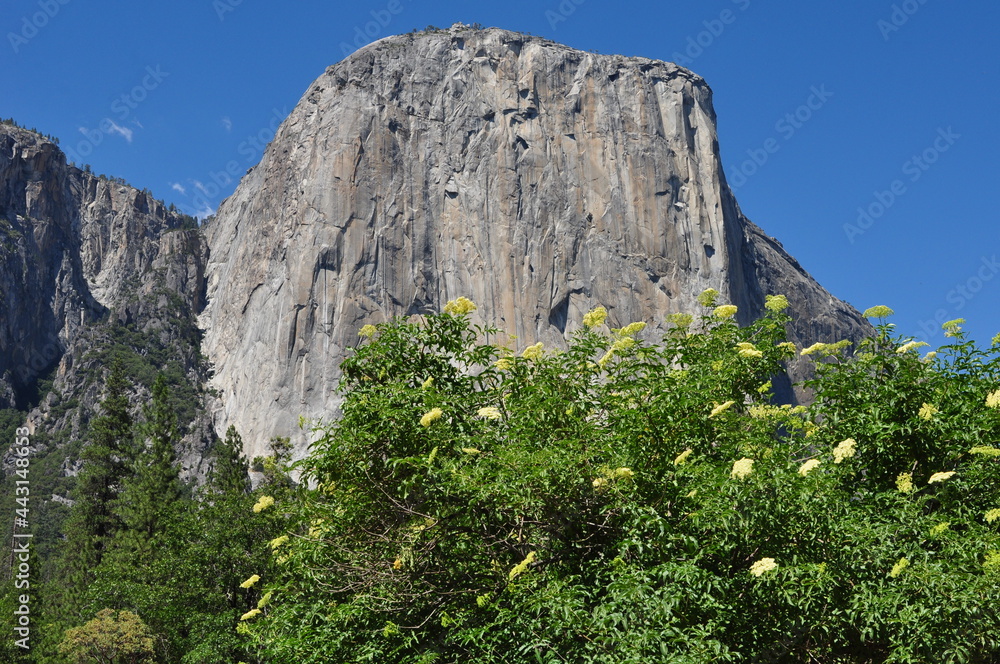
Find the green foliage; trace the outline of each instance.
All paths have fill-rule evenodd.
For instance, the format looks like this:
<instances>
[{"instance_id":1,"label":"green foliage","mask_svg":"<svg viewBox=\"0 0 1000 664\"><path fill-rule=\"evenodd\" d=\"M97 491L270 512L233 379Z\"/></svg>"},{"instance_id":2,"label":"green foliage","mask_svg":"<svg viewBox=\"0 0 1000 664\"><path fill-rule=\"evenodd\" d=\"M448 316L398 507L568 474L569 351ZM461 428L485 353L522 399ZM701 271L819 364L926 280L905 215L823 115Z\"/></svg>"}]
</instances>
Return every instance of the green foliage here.
<instances>
[{"instance_id":1,"label":"green foliage","mask_svg":"<svg viewBox=\"0 0 1000 664\"><path fill-rule=\"evenodd\" d=\"M154 640L148 628L138 616L128 611L117 612L106 609L99 612L94 619L81 626L67 630L65 638L59 646L60 652L65 655L75 664L88 664L95 662L102 664L153 664Z\"/></svg>"},{"instance_id":2,"label":"green foliage","mask_svg":"<svg viewBox=\"0 0 1000 664\"><path fill-rule=\"evenodd\" d=\"M135 453L131 455L131 472L115 507L124 525L122 536L118 538L118 545L125 548L127 556L142 559L153 556L161 545L167 522L175 516L180 507L181 488L175 463L175 447L180 438L177 428L177 416L170 406L166 378L160 373L152 386L152 401L145 409L145 420L140 428L140 443Z\"/></svg>"},{"instance_id":3,"label":"green foliage","mask_svg":"<svg viewBox=\"0 0 1000 664\"><path fill-rule=\"evenodd\" d=\"M744 329L733 323L734 307L717 307L699 319L672 316L675 328L656 344L643 340L641 323L605 333L600 312L590 313L564 352L533 346L518 354L498 344L499 331L470 325L471 304L449 303L446 313L362 329L369 339L343 365L343 417L317 429L318 439L300 468L311 489L283 508L292 514L285 537L274 540L281 575L262 579L271 601L242 622L269 662L684 662L991 662L1000 654L1000 511L998 442L1000 347L978 350L953 327L955 342L927 360L883 326L852 355L840 343L807 348L817 364L816 403L809 408L771 405L768 381L798 349L784 341L784 298L769 298L765 316Z\"/></svg>"}]
</instances>

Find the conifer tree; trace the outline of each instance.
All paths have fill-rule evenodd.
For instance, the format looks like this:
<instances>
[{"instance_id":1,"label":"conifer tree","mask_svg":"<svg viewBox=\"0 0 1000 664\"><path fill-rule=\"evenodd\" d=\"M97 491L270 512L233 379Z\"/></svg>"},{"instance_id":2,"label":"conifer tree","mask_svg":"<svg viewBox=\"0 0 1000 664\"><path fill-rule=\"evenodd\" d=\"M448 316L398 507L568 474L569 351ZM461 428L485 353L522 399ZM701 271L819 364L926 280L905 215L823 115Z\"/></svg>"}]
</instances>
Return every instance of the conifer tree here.
<instances>
[{"instance_id":1,"label":"conifer tree","mask_svg":"<svg viewBox=\"0 0 1000 664\"><path fill-rule=\"evenodd\" d=\"M145 421L140 428L142 438L133 463L133 472L120 497L117 508L125 528L121 544L134 555L152 554L170 519L175 516L182 493L176 462L175 444L180 440L177 424L177 417L169 402L169 389L165 377L160 373L152 386L152 399L150 405L144 409Z\"/></svg>"},{"instance_id":2,"label":"conifer tree","mask_svg":"<svg viewBox=\"0 0 1000 664\"><path fill-rule=\"evenodd\" d=\"M243 453L243 443L242 438L234 426L230 425L227 431L225 440L218 446L212 471L210 475L207 488L209 492L218 494L236 496L248 494L251 488L247 461Z\"/></svg>"},{"instance_id":3,"label":"conifer tree","mask_svg":"<svg viewBox=\"0 0 1000 664\"><path fill-rule=\"evenodd\" d=\"M129 385L121 362L113 361L106 379L104 398L99 407L101 414L92 420L81 458L83 465L72 494L75 501L64 527L65 537L57 554L57 560L49 581L44 585L41 617L42 633L38 661L48 661L47 656L53 654L65 628L77 623L87 615L87 590L96 578L98 567L107 555L111 541L123 526L114 507L131 470L129 462L133 454L133 422L128 395Z\"/></svg>"},{"instance_id":4,"label":"conifer tree","mask_svg":"<svg viewBox=\"0 0 1000 664\"><path fill-rule=\"evenodd\" d=\"M77 571L85 576L88 570L93 570L102 559L111 538L120 528L121 523L114 509L115 503L130 472L129 460L133 451L133 421L129 411L128 384L121 363L115 362L110 369L105 388L105 397L100 407L102 414L93 420L90 427L89 442L82 452L83 468L78 476L74 494L75 503L66 526L67 545L64 549L70 558L76 558L73 564Z\"/></svg>"}]
</instances>

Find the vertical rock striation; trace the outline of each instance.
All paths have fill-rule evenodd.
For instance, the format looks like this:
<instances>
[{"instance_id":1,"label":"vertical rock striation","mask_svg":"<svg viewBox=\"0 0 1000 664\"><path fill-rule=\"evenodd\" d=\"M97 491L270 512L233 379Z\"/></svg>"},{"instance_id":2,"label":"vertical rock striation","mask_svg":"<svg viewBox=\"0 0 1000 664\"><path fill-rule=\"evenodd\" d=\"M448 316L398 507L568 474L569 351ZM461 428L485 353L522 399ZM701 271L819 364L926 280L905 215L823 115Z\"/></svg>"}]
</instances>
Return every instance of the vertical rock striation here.
<instances>
[{"instance_id":1,"label":"vertical rock striation","mask_svg":"<svg viewBox=\"0 0 1000 664\"><path fill-rule=\"evenodd\" d=\"M766 293L786 293L796 320L791 339L801 343L859 337L870 328L854 309L826 293L776 242L743 217L726 183L719 156L711 90L699 76L668 62L586 53L541 39L496 29L472 30L457 25L450 30L383 38L328 69L307 91L257 165L204 229L210 246L204 350L217 369L213 383L221 393L216 430L235 423L254 454L262 454L271 435L294 435L299 416L328 417L335 409L339 362L356 342L359 326L397 316L439 310L446 300L463 295L476 301L482 318L517 335L521 342L560 345L592 306L606 305L612 327L641 319L662 330L665 313L697 310L696 295L710 286L739 307L743 323L760 313Z\"/></svg>"},{"instance_id":2,"label":"vertical rock striation","mask_svg":"<svg viewBox=\"0 0 1000 664\"><path fill-rule=\"evenodd\" d=\"M206 379L199 352L200 334L193 319L204 305L208 246L193 220L166 208L163 203L117 179L98 176L69 164L57 145L35 133L9 124L0 124L0 408L25 409L36 403L39 380L51 376L54 388L28 417L29 427L38 427L38 438L58 447L77 438L101 397L102 374L112 353L143 357L151 372L173 366L176 381L187 382L194 393ZM201 453L213 436L195 412L204 405L191 402L184 413L188 439L180 454L187 472L202 464ZM149 376L129 376L133 382Z\"/></svg>"}]
</instances>

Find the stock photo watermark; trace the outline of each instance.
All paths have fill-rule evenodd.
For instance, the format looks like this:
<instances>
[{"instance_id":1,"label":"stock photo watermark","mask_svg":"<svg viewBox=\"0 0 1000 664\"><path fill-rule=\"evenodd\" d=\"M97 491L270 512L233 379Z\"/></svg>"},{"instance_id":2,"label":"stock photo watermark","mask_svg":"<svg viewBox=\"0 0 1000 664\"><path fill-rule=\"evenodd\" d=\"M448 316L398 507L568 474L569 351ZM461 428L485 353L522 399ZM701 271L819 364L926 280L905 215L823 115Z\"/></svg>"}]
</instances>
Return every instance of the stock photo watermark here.
<instances>
[{"instance_id":1,"label":"stock photo watermark","mask_svg":"<svg viewBox=\"0 0 1000 664\"><path fill-rule=\"evenodd\" d=\"M548 21L551 29L556 30L558 24L568 20L571 15L574 14L578 7L584 4L587 0L562 0L555 10L550 9L545 12L544 16Z\"/></svg>"},{"instance_id":2,"label":"stock photo watermark","mask_svg":"<svg viewBox=\"0 0 1000 664\"><path fill-rule=\"evenodd\" d=\"M347 57L357 50L380 37L392 21L395 16L403 12L404 8L401 0L390 0L383 9L369 11L373 20L355 26L353 35L354 40L350 43L342 41L340 45L343 57Z\"/></svg>"},{"instance_id":3,"label":"stock photo watermark","mask_svg":"<svg viewBox=\"0 0 1000 664\"><path fill-rule=\"evenodd\" d=\"M189 194L189 188L179 183L172 183L172 189L189 198L193 216L203 217L214 213L212 201L222 193L224 187L228 187L237 182L247 170L264 151L269 142L273 139L280 125L289 114L288 108L279 109L273 108L268 125L248 136L237 145L237 154L244 158L243 160L231 159L218 171L210 170L204 180L188 179L193 192Z\"/></svg>"},{"instance_id":4,"label":"stock photo watermark","mask_svg":"<svg viewBox=\"0 0 1000 664\"><path fill-rule=\"evenodd\" d=\"M117 117L118 123L109 116L104 117L95 129L80 126L79 131L85 137L74 145L63 147L69 160L81 165L84 159L92 154L95 148L103 143L108 136L119 135L131 144L134 130L123 124L133 112L170 74L161 70L161 65L146 67L142 78L139 83L117 97L110 103L110 111Z\"/></svg>"},{"instance_id":5,"label":"stock photo watermark","mask_svg":"<svg viewBox=\"0 0 1000 664\"><path fill-rule=\"evenodd\" d=\"M52 368L57 360L66 352L58 340L50 342L33 352L30 357L24 357L17 365L15 371L19 382L23 385L32 382Z\"/></svg>"},{"instance_id":6,"label":"stock photo watermark","mask_svg":"<svg viewBox=\"0 0 1000 664\"><path fill-rule=\"evenodd\" d=\"M995 255L981 257L979 263L968 278L961 282L954 285L945 295L944 300L951 308L938 308L930 320L920 320L916 326L920 329L915 336L918 340L929 341L942 332L942 325L952 319L966 307L986 286L990 284L1000 271L1000 261Z\"/></svg>"},{"instance_id":7,"label":"stock photo watermark","mask_svg":"<svg viewBox=\"0 0 1000 664\"><path fill-rule=\"evenodd\" d=\"M14 621L15 645L26 650L30 649L32 603L30 591L31 587L31 553L30 546L33 535L29 531L29 520L30 482L29 478L30 460L30 430L26 427L16 428L15 437L11 449L14 458L15 494L16 507L14 513L12 548L11 557L11 570L15 590L23 591L15 598Z\"/></svg>"},{"instance_id":8,"label":"stock photo watermark","mask_svg":"<svg viewBox=\"0 0 1000 664\"><path fill-rule=\"evenodd\" d=\"M857 238L865 233L899 201L909 190L907 182L917 183L923 176L962 136L949 128L939 128L936 136L928 147L916 154L902 164L901 173L907 179L899 178L893 180L887 188L873 192L871 203L858 207L858 216L854 224L844 223L843 229L849 242L853 245Z\"/></svg>"},{"instance_id":9,"label":"stock photo watermark","mask_svg":"<svg viewBox=\"0 0 1000 664\"><path fill-rule=\"evenodd\" d=\"M15 54L19 52L22 47L27 44L39 34L60 11L62 7L68 4L72 0L40 0L37 4L39 10L28 15L23 16L19 32L8 32L8 39Z\"/></svg>"},{"instance_id":10,"label":"stock photo watermark","mask_svg":"<svg viewBox=\"0 0 1000 664\"><path fill-rule=\"evenodd\" d=\"M768 137L759 148L748 149L746 153L749 158L740 163L730 179L730 187L734 191L745 185L749 178L753 177L781 148L783 143L788 141L814 117L815 113L824 107L834 93L828 90L825 84L811 86L809 95L805 102L776 121L774 131L778 136Z\"/></svg>"},{"instance_id":11,"label":"stock photo watermark","mask_svg":"<svg viewBox=\"0 0 1000 664\"><path fill-rule=\"evenodd\" d=\"M906 0L899 4L893 4L888 19L880 19L876 24L883 37L884 41L888 42L892 34L899 31L910 19L914 15L921 9L923 5L927 4L928 0Z\"/></svg>"},{"instance_id":12,"label":"stock photo watermark","mask_svg":"<svg viewBox=\"0 0 1000 664\"><path fill-rule=\"evenodd\" d=\"M676 64L688 68L708 49L722 36L728 26L736 22L739 14L728 8L721 11L717 17L703 21L703 25L705 29L692 36L688 37L685 49L681 52L674 52L671 57ZM751 0L730 0L741 12L747 10L751 4Z\"/></svg>"}]
</instances>

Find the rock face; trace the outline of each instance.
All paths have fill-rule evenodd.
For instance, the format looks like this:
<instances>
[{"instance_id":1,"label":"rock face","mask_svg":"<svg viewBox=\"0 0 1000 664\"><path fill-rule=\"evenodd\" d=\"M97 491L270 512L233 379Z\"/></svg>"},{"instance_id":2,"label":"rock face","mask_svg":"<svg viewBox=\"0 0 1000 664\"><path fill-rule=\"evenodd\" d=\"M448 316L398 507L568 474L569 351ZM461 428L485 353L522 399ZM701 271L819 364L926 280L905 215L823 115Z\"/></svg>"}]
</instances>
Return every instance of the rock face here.
<instances>
[{"instance_id":1,"label":"rock face","mask_svg":"<svg viewBox=\"0 0 1000 664\"><path fill-rule=\"evenodd\" d=\"M56 144L33 132L0 123L0 408L26 409L35 404L39 380L51 376L54 388L27 418L41 447L60 447L74 440L101 398L102 376L112 352L166 358L193 387L205 382L198 347L201 338L193 320L204 304L208 246L191 219L167 209L163 203L117 179L98 176L69 164ZM189 434L185 449L179 450L188 476L202 462L201 453L213 435L198 418L182 423ZM201 404L191 404L192 413Z\"/></svg>"},{"instance_id":2,"label":"rock face","mask_svg":"<svg viewBox=\"0 0 1000 664\"><path fill-rule=\"evenodd\" d=\"M449 30L385 38L328 69L307 91L263 156L205 229L210 248L204 351L216 368L213 384L221 393L216 429L235 424L247 442L249 455L262 454L271 435L295 435L298 417L329 417L335 410L339 362L356 342L361 324L441 309L446 300L465 295L478 303L481 318L517 335L522 344L561 345L589 308L606 305L612 327L646 320L655 339L667 312L698 311L695 297L707 287L718 289L721 301L738 304L742 323L760 314L765 294L787 294L796 323L790 337L800 344L860 337L870 328L857 312L822 289L781 247L742 215L724 177L719 155L711 90L699 76L668 62L585 53L538 38L492 29L479 31L456 26ZM792 378L801 378L803 367L791 367Z\"/></svg>"}]
</instances>

